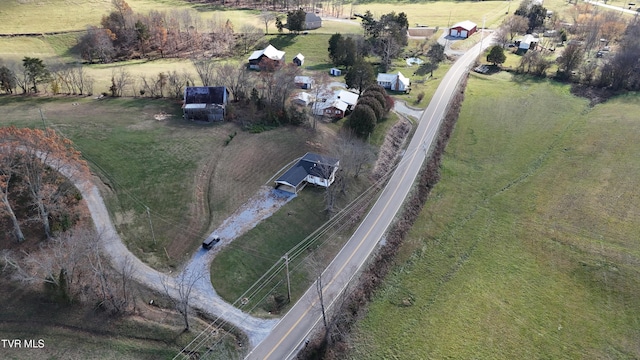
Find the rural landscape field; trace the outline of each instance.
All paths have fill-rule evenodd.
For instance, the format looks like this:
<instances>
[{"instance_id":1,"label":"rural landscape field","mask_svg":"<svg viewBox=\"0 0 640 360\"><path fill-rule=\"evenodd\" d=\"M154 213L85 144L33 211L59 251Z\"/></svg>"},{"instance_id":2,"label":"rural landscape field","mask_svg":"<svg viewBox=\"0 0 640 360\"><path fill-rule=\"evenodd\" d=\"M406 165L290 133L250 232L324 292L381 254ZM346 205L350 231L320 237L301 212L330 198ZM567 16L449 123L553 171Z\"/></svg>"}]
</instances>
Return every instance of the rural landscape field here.
<instances>
[{"instance_id":1,"label":"rural landscape field","mask_svg":"<svg viewBox=\"0 0 640 360\"><path fill-rule=\"evenodd\" d=\"M186 0L9 0L0 2L0 178L2 193L0 257L3 290L0 296L0 358L157 359L177 356L222 359L244 359L257 337L198 307L201 286L265 324L284 315L308 288L320 285L317 298L322 299L322 271L347 241L396 166L441 81L461 54L490 37L496 45L477 58L490 71L470 72L454 131L441 157L436 183L391 261L390 271L371 291L372 295L341 313L329 310L330 322L299 344L300 358L353 359L529 358L640 359L640 204L637 193L640 176L637 112L640 108L638 64L640 23L634 14L570 1L550 0L539 6L535 1L337 2L221 2ZM104 234L92 232L90 208L64 179L45 167L43 193L57 199L50 202L51 234L29 176L8 150L22 128L55 133L64 142L65 156L88 168L86 179L96 186L126 252L109 254L100 248ZM309 186L255 227L205 252L200 244L206 238L307 152L343 158L334 188ZM296 108L291 100L301 91L282 81L304 74L321 85L309 92L318 97L347 87L363 96L376 84L375 74L400 72L412 78L410 91L383 91L367 109L373 118L364 131L360 126L361 113L353 108L342 118L316 117L314 105ZM217 86L226 71L248 85L232 84L223 122L188 121L183 116L183 88L190 86ZM286 62L304 53L304 66L246 71L247 57L269 44L286 52ZM86 49L87 38L118 22L122 15L122 28L104 33L116 46L130 30L129 49ZM283 28L278 22L291 22L298 7L323 17L322 27L305 31ZM108 258L130 254L141 261L138 268L159 276L154 288ZM477 24L477 32L464 41L447 35L451 25L466 20ZM187 287L184 282L190 262L210 255L206 270ZM334 53L332 40L350 38L356 60ZM521 39L536 23L541 36L528 52L519 50ZM48 71L28 79L27 64L43 65ZM331 327L349 317L355 319L337 335ZM161 275L176 280L179 296L175 295ZM628 3L616 0L607 4L627 10ZM389 40L399 23L402 40ZM428 36L411 36L411 30L428 29ZM348 73L370 73L366 83ZM207 339L199 348L190 346L205 333ZM426 61L422 66L407 63L413 56ZM186 41L170 46L171 35ZM16 233L14 209L23 232ZM83 238L87 248L73 243ZM342 74L327 76L336 67ZM544 15L527 13L533 7Z\"/></svg>"}]
</instances>

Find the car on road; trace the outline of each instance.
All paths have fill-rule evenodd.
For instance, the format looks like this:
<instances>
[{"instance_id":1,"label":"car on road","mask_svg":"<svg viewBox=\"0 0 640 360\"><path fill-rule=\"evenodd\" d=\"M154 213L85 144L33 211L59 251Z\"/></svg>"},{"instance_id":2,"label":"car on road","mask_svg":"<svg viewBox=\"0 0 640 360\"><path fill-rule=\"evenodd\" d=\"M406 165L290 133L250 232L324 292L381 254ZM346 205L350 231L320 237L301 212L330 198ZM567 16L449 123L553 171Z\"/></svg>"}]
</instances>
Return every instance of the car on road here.
<instances>
[{"instance_id":1,"label":"car on road","mask_svg":"<svg viewBox=\"0 0 640 360\"><path fill-rule=\"evenodd\" d=\"M204 241L203 240L202 247L207 250L209 250L210 249L221 240L219 236L217 235L213 235L209 237Z\"/></svg>"}]
</instances>

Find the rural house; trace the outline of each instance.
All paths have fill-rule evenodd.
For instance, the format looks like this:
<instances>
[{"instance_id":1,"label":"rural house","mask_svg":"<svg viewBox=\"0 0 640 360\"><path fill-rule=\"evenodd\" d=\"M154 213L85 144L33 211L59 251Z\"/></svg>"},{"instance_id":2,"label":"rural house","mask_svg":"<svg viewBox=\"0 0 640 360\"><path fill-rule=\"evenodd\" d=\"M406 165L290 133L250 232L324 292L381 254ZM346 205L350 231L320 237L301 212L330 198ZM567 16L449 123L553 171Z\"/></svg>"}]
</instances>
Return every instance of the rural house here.
<instances>
[{"instance_id":1,"label":"rural house","mask_svg":"<svg viewBox=\"0 0 640 360\"><path fill-rule=\"evenodd\" d=\"M339 166L339 159L312 153L306 153L298 162L275 181L275 188L294 194L303 189L305 185L309 183L326 188L330 186L335 181L335 175Z\"/></svg>"},{"instance_id":2,"label":"rural house","mask_svg":"<svg viewBox=\"0 0 640 360\"><path fill-rule=\"evenodd\" d=\"M477 31L477 24L474 23L468 20L454 24L449 30L449 35L454 37L467 38Z\"/></svg>"},{"instance_id":3,"label":"rural house","mask_svg":"<svg viewBox=\"0 0 640 360\"><path fill-rule=\"evenodd\" d=\"M319 28L322 26L322 19L317 15L313 13L309 12L307 12L305 16L305 29L307 30L311 30Z\"/></svg>"},{"instance_id":4,"label":"rural house","mask_svg":"<svg viewBox=\"0 0 640 360\"><path fill-rule=\"evenodd\" d=\"M313 85L313 80L311 77L307 76L295 76L294 78L294 82L296 86L302 89L311 89Z\"/></svg>"},{"instance_id":5,"label":"rural house","mask_svg":"<svg viewBox=\"0 0 640 360\"><path fill-rule=\"evenodd\" d=\"M226 87L221 86L217 87L188 87L184 89L183 110L183 116L185 120L211 122L224 120L229 93Z\"/></svg>"},{"instance_id":6,"label":"rural house","mask_svg":"<svg viewBox=\"0 0 640 360\"><path fill-rule=\"evenodd\" d=\"M526 34L523 38L516 40L515 43L518 47L518 51L526 52L528 49L534 50L537 46L539 39L531 34Z\"/></svg>"},{"instance_id":7,"label":"rural house","mask_svg":"<svg viewBox=\"0 0 640 360\"><path fill-rule=\"evenodd\" d=\"M340 90L335 93L335 98L344 102L348 105L348 110L353 110L358 100L359 96L358 94L345 90Z\"/></svg>"},{"instance_id":8,"label":"rural house","mask_svg":"<svg viewBox=\"0 0 640 360\"><path fill-rule=\"evenodd\" d=\"M333 99L328 99L323 102L322 101L313 103L312 112L314 115L325 116L336 119L339 119L344 117L349 106L346 102L338 99L332 98Z\"/></svg>"},{"instance_id":9,"label":"rural house","mask_svg":"<svg viewBox=\"0 0 640 360\"><path fill-rule=\"evenodd\" d=\"M273 68L278 68L284 63L285 59L285 52L278 50L270 44L265 48L266 49L254 51L251 55L248 60L250 69L259 70L265 66L273 66Z\"/></svg>"},{"instance_id":10,"label":"rural house","mask_svg":"<svg viewBox=\"0 0 640 360\"><path fill-rule=\"evenodd\" d=\"M406 92L410 92L410 79L405 77L399 72L397 73L379 73L377 76L377 83L384 88L394 91Z\"/></svg>"},{"instance_id":11,"label":"rural house","mask_svg":"<svg viewBox=\"0 0 640 360\"><path fill-rule=\"evenodd\" d=\"M299 53L293 58L292 63L298 66L302 66L304 63L304 56L300 53Z\"/></svg>"}]
</instances>

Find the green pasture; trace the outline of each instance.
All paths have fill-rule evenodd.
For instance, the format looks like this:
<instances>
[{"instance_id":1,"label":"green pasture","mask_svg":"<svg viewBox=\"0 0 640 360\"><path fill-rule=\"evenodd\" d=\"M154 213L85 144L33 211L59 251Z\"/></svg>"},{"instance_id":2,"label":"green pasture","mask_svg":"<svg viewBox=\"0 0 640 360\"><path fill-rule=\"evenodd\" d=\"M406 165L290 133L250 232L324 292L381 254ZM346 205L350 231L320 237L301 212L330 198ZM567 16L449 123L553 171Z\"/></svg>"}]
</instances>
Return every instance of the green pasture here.
<instances>
[{"instance_id":1,"label":"green pasture","mask_svg":"<svg viewBox=\"0 0 640 360\"><path fill-rule=\"evenodd\" d=\"M169 99L112 99L96 100L92 98L39 98L2 96L0 100L3 116L0 124L33 127L44 126L38 109L42 109L46 125L55 128L72 140L88 161L93 171L107 185L102 189L113 220L129 249L145 262L155 267L177 264L196 249L204 236L234 211L254 192L291 159L282 156L283 149L305 149L305 141L315 136L302 129L283 128L260 134L250 134L242 131L232 124L199 125L183 121L179 104ZM201 184L207 190L198 192L194 190L197 175L205 166L213 166L217 169L212 179ZM208 195L203 204L211 213L196 213L192 206L198 196ZM225 139L237 130L238 134L229 145L225 147ZM156 114L168 114L167 119L157 120ZM245 150L255 152L248 155Z\"/></svg>"},{"instance_id":2,"label":"green pasture","mask_svg":"<svg viewBox=\"0 0 640 360\"><path fill-rule=\"evenodd\" d=\"M640 127L634 116L640 107L640 98L635 94L620 97L590 109L587 99L573 97L565 85L500 73L492 76L471 75L460 118L446 152L442 168L442 177L401 249L395 267L372 302L364 319L357 324L348 358L361 359L473 358L480 359L570 358L591 359L613 358L630 359L640 357L637 339L640 335L640 275L639 271L640 247L637 236L640 225L639 208L634 196L640 167L635 156L640 150L636 137Z\"/></svg>"}]
</instances>

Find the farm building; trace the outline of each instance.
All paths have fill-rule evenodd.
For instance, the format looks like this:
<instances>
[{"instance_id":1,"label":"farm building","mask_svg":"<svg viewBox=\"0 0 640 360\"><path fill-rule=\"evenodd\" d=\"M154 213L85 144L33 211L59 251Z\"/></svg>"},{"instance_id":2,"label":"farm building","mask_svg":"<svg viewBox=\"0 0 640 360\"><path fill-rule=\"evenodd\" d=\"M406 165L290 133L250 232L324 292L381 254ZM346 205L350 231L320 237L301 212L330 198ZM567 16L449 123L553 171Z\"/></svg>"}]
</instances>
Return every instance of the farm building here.
<instances>
[{"instance_id":1,"label":"farm building","mask_svg":"<svg viewBox=\"0 0 640 360\"><path fill-rule=\"evenodd\" d=\"M309 93L305 92L299 92L293 97L292 102L299 105L303 106L307 106L311 103L313 98Z\"/></svg>"},{"instance_id":2,"label":"farm building","mask_svg":"<svg viewBox=\"0 0 640 360\"><path fill-rule=\"evenodd\" d=\"M340 100L344 102L348 105L348 110L353 110L358 100L359 96L358 94L345 90L339 90L334 94L336 99Z\"/></svg>"},{"instance_id":3,"label":"farm building","mask_svg":"<svg viewBox=\"0 0 640 360\"><path fill-rule=\"evenodd\" d=\"M298 53L293 59L292 61L295 65L300 66L302 66L304 63L304 56L300 53Z\"/></svg>"},{"instance_id":4,"label":"farm building","mask_svg":"<svg viewBox=\"0 0 640 360\"><path fill-rule=\"evenodd\" d=\"M336 76L340 76L341 74L341 70L337 68L331 68L329 72L331 74L329 75Z\"/></svg>"},{"instance_id":5,"label":"farm building","mask_svg":"<svg viewBox=\"0 0 640 360\"><path fill-rule=\"evenodd\" d=\"M531 49L531 50L535 49L540 39L536 37L531 34L526 34L523 38L516 40L515 43L518 47L518 50L526 52L527 50Z\"/></svg>"},{"instance_id":6,"label":"farm building","mask_svg":"<svg viewBox=\"0 0 640 360\"><path fill-rule=\"evenodd\" d=\"M275 181L275 188L294 194L303 189L305 185L309 183L326 188L330 186L335 181L335 175L339 166L339 159L312 153L306 153L298 162Z\"/></svg>"},{"instance_id":7,"label":"farm building","mask_svg":"<svg viewBox=\"0 0 640 360\"><path fill-rule=\"evenodd\" d=\"M274 68L280 67L284 63L285 59L285 52L278 50L270 44L265 48L266 49L254 51L248 59L249 63L249 68L253 69L258 70L267 66L271 66Z\"/></svg>"},{"instance_id":8,"label":"farm building","mask_svg":"<svg viewBox=\"0 0 640 360\"><path fill-rule=\"evenodd\" d=\"M296 86L302 89L311 89L313 85L313 78L312 78L308 76L295 76L294 78L294 82Z\"/></svg>"},{"instance_id":9,"label":"farm building","mask_svg":"<svg viewBox=\"0 0 640 360\"><path fill-rule=\"evenodd\" d=\"M396 73L379 73L377 76L377 83L384 88L394 91L409 92L411 83L409 78L404 77L400 72Z\"/></svg>"},{"instance_id":10,"label":"farm building","mask_svg":"<svg viewBox=\"0 0 640 360\"><path fill-rule=\"evenodd\" d=\"M222 121L224 119L229 92L225 86L218 87L187 87L184 91L183 116L185 120L213 122L214 121Z\"/></svg>"},{"instance_id":11,"label":"farm building","mask_svg":"<svg viewBox=\"0 0 640 360\"><path fill-rule=\"evenodd\" d=\"M347 103L343 101L338 99L332 98L333 99L328 99L324 102L320 101L313 103L312 114L316 115L339 119L344 117L349 107Z\"/></svg>"},{"instance_id":12,"label":"farm building","mask_svg":"<svg viewBox=\"0 0 640 360\"><path fill-rule=\"evenodd\" d=\"M468 20L466 20L453 25L449 30L449 35L454 37L467 38L477 31L477 24L474 23Z\"/></svg>"},{"instance_id":13,"label":"farm building","mask_svg":"<svg viewBox=\"0 0 640 360\"><path fill-rule=\"evenodd\" d=\"M307 12L305 16L305 29L307 30L311 30L319 28L322 26L322 19L318 16L316 14L309 12Z\"/></svg>"}]
</instances>

